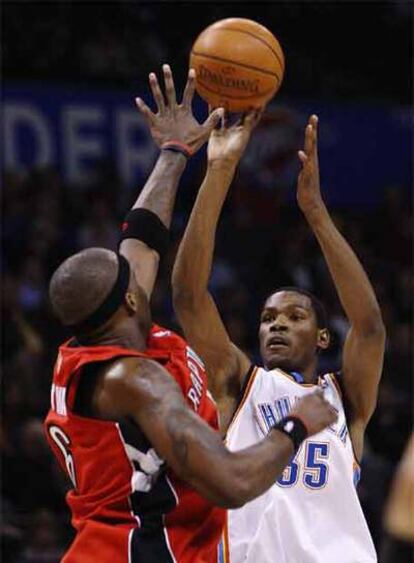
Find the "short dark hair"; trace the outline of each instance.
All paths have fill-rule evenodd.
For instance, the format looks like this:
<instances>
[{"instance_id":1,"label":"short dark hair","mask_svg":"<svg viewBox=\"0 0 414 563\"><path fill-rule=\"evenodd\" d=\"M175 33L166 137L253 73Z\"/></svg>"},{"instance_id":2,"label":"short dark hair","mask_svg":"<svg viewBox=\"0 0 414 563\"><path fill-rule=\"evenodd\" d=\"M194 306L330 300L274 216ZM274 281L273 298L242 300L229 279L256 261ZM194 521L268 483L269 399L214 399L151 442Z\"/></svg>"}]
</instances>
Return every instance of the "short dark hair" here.
<instances>
[{"instance_id":1,"label":"short dark hair","mask_svg":"<svg viewBox=\"0 0 414 563\"><path fill-rule=\"evenodd\" d=\"M52 276L49 286L49 295L52 307L62 324L66 326L81 322L100 306L111 290L117 277L118 267L118 261L115 252L102 248L88 248L77 253L66 259L57 269Z\"/></svg>"},{"instance_id":2,"label":"short dark hair","mask_svg":"<svg viewBox=\"0 0 414 563\"><path fill-rule=\"evenodd\" d=\"M293 286L284 286L275 289L266 298L265 302L274 294L282 291L293 292L303 295L307 296L310 300L317 320L317 325L319 329L328 328L328 318L326 310L324 306L320 300L308 290L299 287Z\"/></svg>"}]
</instances>

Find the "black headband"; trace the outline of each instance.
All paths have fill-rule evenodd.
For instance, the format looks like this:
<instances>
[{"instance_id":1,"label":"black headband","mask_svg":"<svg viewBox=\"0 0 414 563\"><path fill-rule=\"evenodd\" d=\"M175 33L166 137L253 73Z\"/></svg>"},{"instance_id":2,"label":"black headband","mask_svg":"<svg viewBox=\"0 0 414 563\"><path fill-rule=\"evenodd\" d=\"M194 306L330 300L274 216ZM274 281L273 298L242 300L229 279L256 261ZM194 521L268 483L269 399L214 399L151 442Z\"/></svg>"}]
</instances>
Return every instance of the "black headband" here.
<instances>
[{"instance_id":1,"label":"black headband","mask_svg":"<svg viewBox=\"0 0 414 563\"><path fill-rule=\"evenodd\" d=\"M130 267L128 262L122 254L117 254L118 262L118 276L111 290L100 306L84 320L70 326L71 329L75 334L82 333L95 329L104 324L116 311L122 303L129 284L130 274Z\"/></svg>"}]
</instances>

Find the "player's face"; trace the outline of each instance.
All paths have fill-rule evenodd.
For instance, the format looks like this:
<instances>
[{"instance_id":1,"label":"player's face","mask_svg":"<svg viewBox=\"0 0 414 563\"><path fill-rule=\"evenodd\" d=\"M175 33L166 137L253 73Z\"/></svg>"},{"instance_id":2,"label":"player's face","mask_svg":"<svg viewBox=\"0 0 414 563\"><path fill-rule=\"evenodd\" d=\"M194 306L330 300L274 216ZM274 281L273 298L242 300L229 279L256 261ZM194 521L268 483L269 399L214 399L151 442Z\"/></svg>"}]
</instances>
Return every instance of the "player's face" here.
<instances>
[{"instance_id":1,"label":"player's face","mask_svg":"<svg viewBox=\"0 0 414 563\"><path fill-rule=\"evenodd\" d=\"M318 340L318 330L316 316L310 298L305 295L291 291L283 291L272 294L267 300L261 315L259 334L261 353L264 363L267 369L279 368L285 371L294 371L303 372L314 361Z\"/></svg>"}]
</instances>

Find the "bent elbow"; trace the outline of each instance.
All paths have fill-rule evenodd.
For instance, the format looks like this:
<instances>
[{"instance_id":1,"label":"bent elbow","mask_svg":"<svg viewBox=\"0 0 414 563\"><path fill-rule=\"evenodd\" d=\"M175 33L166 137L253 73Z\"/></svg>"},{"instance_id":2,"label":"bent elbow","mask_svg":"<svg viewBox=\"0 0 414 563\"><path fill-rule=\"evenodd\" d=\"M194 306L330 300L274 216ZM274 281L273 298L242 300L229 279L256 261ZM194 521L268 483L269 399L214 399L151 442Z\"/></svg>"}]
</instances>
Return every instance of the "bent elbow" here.
<instances>
[{"instance_id":1,"label":"bent elbow","mask_svg":"<svg viewBox=\"0 0 414 563\"><path fill-rule=\"evenodd\" d=\"M223 508L230 509L240 508L241 507L252 498L252 493L251 488L244 477L236 475L234 471L227 470L223 471L224 463L221 468L222 472L217 473L213 483L209 483L210 492L214 498L214 503Z\"/></svg>"},{"instance_id":2,"label":"bent elbow","mask_svg":"<svg viewBox=\"0 0 414 563\"><path fill-rule=\"evenodd\" d=\"M371 336L375 336L384 340L385 340L386 336L386 330L385 325L383 321L381 313L379 312L378 316L372 323L370 327L370 331L369 332Z\"/></svg>"},{"instance_id":3,"label":"bent elbow","mask_svg":"<svg viewBox=\"0 0 414 563\"><path fill-rule=\"evenodd\" d=\"M374 338L385 340L386 336L386 330L385 325L383 321L380 309L375 310L370 316L361 323L360 329L365 337Z\"/></svg>"},{"instance_id":4,"label":"bent elbow","mask_svg":"<svg viewBox=\"0 0 414 563\"><path fill-rule=\"evenodd\" d=\"M368 424L375 411L377 404L378 397L378 393L375 393L375 395L368 404L362 404L359 410L359 415L361 419L364 423L366 428Z\"/></svg>"},{"instance_id":5,"label":"bent elbow","mask_svg":"<svg viewBox=\"0 0 414 563\"><path fill-rule=\"evenodd\" d=\"M234 509L242 507L251 498L245 486L238 486L229 476L225 476L223 479L217 476L212 480L207 480L202 483L197 479L193 479L187 474L177 474L181 479L188 482L211 502L218 507L226 509Z\"/></svg>"},{"instance_id":6,"label":"bent elbow","mask_svg":"<svg viewBox=\"0 0 414 563\"><path fill-rule=\"evenodd\" d=\"M253 498L251 489L248 485L245 480L241 480L238 482L233 479L233 480L229 488L225 491L224 496L225 505L224 508L231 509L239 508L245 505L249 501Z\"/></svg>"}]
</instances>

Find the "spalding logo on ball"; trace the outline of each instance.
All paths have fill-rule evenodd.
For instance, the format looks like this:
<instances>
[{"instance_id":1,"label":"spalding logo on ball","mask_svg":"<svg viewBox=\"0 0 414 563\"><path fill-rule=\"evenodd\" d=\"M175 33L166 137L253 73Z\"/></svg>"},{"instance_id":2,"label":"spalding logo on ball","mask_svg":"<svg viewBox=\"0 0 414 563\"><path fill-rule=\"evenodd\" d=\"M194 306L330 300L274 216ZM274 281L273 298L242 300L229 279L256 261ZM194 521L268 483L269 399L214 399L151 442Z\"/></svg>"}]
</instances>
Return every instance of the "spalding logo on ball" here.
<instances>
[{"instance_id":1,"label":"spalding logo on ball","mask_svg":"<svg viewBox=\"0 0 414 563\"><path fill-rule=\"evenodd\" d=\"M192 48L190 58L190 67L196 70L196 89L200 96L213 107L223 107L230 112L240 112L265 105L274 95L281 86L285 67L284 54L278 41L268 29L254 21L242 18L228 18L217 22L206 28L197 38Z\"/></svg>"}]
</instances>

